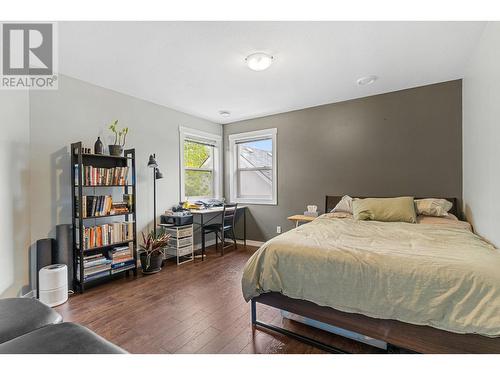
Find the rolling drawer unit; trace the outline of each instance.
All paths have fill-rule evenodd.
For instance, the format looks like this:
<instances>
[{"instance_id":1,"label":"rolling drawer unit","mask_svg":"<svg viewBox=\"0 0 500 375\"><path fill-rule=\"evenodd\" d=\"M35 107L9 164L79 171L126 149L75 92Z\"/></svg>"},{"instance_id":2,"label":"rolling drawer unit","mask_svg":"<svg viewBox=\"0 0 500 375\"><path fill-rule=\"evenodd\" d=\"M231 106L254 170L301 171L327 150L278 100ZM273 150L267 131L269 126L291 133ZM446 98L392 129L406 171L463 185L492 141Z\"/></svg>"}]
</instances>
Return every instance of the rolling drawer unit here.
<instances>
[{"instance_id":1,"label":"rolling drawer unit","mask_svg":"<svg viewBox=\"0 0 500 375\"><path fill-rule=\"evenodd\" d=\"M162 225L165 231L171 235L168 246L165 250L165 259L176 257L178 265L194 260L193 231L193 226L191 223L190 225L178 226L170 226ZM181 258L185 258L182 261Z\"/></svg>"}]
</instances>

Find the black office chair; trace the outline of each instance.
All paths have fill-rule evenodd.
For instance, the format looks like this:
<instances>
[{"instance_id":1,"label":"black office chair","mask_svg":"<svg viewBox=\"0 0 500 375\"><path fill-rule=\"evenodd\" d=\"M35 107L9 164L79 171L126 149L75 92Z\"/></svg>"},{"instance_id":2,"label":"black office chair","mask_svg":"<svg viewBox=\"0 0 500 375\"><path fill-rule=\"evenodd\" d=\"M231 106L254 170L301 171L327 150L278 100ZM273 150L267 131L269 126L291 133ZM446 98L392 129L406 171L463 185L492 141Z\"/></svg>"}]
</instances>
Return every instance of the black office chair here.
<instances>
[{"instance_id":1,"label":"black office chair","mask_svg":"<svg viewBox=\"0 0 500 375\"><path fill-rule=\"evenodd\" d=\"M227 204L223 206L223 211L221 217L221 221L218 223L209 224L202 227L202 261L204 256L205 246L205 239L207 234L211 233L215 233L216 239L216 252L218 249L218 245L219 239L222 245L221 250L221 256L224 256L224 248L231 245L225 245L225 233L229 232L233 241L234 248L236 249L237 245L235 236L234 232L235 222L237 210L237 204Z\"/></svg>"}]
</instances>

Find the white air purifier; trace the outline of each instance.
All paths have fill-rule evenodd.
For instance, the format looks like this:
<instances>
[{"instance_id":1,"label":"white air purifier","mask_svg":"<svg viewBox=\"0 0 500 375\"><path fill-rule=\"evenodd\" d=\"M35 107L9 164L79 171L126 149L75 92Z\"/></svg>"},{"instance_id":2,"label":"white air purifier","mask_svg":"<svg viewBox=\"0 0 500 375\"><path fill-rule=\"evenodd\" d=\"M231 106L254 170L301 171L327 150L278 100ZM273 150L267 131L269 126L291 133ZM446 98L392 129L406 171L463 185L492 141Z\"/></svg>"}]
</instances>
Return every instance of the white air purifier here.
<instances>
[{"instance_id":1,"label":"white air purifier","mask_svg":"<svg viewBox=\"0 0 500 375\"><path fill-rule=\"evenodd\" d=\"M68 297L68 281L67 266L64 264L54 264L42 268L39 272L39 300L48 306L52 307L60 305L67 301Z\"/></svg>"}]
</instances>

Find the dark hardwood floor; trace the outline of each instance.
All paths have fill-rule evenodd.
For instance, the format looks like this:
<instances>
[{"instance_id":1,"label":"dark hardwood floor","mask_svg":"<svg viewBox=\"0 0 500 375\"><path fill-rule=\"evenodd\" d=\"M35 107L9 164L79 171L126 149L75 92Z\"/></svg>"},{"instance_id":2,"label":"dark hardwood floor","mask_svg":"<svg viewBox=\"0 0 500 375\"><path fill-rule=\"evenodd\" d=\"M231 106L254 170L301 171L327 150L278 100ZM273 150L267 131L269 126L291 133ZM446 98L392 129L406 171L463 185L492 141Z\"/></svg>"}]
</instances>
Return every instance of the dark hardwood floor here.
<instances>
[{"instance_id":1,"label":"dark hardwood floor","mask_svg":"<svg viewBox=\"0 0 500 375\"><path fill-rule=\"evenodd\" d=\"M88 289L85 293L72 296L67 303L57 308L65 320L79 323L132 353L324 353L318 349L279 334L252 328L250 321L250 305L244 301L241 291L241 274L245 264L256 248L239 246L237 251L228 249L223 258L215 254L214 248L208 249L208 258L177 266L170 260L160 273L154 275L123 278ZM272 323L315 338L353 353L377 353L377 349L282 318L279 311L273 308L258 305L259 320Z\"/></svg>"}]
</instances>

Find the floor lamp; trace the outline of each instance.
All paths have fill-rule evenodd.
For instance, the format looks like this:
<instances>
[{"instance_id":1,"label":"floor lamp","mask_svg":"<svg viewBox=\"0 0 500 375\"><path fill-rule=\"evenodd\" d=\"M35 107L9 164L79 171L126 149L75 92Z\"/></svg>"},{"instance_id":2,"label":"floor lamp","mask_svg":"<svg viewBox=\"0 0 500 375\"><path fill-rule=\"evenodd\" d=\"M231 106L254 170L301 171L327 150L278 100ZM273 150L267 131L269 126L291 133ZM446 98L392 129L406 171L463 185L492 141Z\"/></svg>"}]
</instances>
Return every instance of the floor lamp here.
<instances>
[{"instance_id":1,"label":"floor lamp","mask_svg":"<svg viewBox=\"0 0 500 375\"><path fill-rule=\"evenodd\" d=\"M156 156L157 155L153 154L149 156L148 167L153 169L153 178L154 200L154 227L153 232L156 239L157 224L156 205L156 180L161 179L163 178L163 174L160 171L156 160Z\"/></svg>"}]
</instances>

